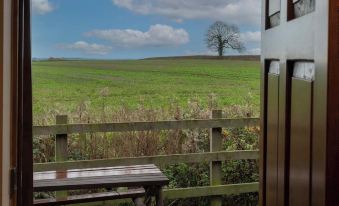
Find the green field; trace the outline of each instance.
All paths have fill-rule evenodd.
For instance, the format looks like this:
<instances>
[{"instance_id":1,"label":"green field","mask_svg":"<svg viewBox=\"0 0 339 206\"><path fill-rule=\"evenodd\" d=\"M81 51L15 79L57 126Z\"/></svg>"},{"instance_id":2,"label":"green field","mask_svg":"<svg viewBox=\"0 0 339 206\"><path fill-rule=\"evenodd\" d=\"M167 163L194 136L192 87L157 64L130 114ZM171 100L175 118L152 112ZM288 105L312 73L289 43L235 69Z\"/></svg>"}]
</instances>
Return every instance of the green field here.
<instances>
[{"instance_id":1,"label":"green field","mask_svg":"<svg viewBox=\"0 0 339 206\"><path fill-rule=\"evenodd\" d=\"M259 62L255 61L223 60L193 59L163 59L161 60L130 60L108 61L33 61L33 94L34 114L39 116L52 110L63 112L74 112L79 104L85 102L90 105L93 111L104 106L113 109L123 106L130 108L135 108L142 105L148 108L165 108L174 102L185 108L189 99L198 99L202 105L207 105L212 97L220 107L232 105L244 105L249 98L255 107L259 105L260 79L260 70Z\"/></svg>"}]
</instances>

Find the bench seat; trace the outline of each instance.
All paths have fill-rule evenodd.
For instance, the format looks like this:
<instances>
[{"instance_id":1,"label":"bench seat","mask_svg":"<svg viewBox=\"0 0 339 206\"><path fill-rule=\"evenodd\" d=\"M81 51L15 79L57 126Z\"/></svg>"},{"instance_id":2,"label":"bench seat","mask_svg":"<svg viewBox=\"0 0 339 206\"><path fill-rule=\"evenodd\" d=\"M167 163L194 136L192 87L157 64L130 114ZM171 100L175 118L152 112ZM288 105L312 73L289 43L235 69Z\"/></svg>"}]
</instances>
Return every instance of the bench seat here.
<instances>
[{"instance_id":1,"label":"bench seat","mask_svg":"<svg viewBox=\"0 0 339 206\"><path fill-rule=\"evenodd\" d=\"M146 205L150 205L150 197L155 196L157 206L163 206L162 187L168 184L169 180L155 165L151 164L152 165L137 165L131 166L109 167L95 168L79 169L55 171L35 172L33 184L35 192L62 191L88 189L111 188L125 187L132 188L125 192L108 192L79 195L38 200L33 201L35 206L62 205L100 201L131 198L134 201L135 205L144 205L141 197L145 197Z\"/></svg>"},{"instance_id":2,"label":"bench seat","mask_svg":"<svg viewBox=\"0 0 339 206\"><path fill-rule=\"evenodd\" d=\"M107 188L128 187L162 186L167 185L169 181L167 177L154 165L139 165L137 166L129 166L113 167L97 168L79 169L63 171L57 171L35 172L34 175L34 192L59 191L67 190L90 189Z\"/></svg>"},{"instance_id":3,"label":"bench seat","mask_svg":"<svg viewBox=\"0 0 339 206\"><path fill-rule=\"evenodd\" d=\"M142 187L138 189L131 189L127 191L122 192L118 192L112 191L113 192L92 193L94 194L76 195L70 196L63 198L58 198L40 199L34 200L34 206L55 206L71 204L85 203L92 202L111 200L128 198L135 199L140 198L145 196L145 191Z\"/></svg>"}]
</instances>

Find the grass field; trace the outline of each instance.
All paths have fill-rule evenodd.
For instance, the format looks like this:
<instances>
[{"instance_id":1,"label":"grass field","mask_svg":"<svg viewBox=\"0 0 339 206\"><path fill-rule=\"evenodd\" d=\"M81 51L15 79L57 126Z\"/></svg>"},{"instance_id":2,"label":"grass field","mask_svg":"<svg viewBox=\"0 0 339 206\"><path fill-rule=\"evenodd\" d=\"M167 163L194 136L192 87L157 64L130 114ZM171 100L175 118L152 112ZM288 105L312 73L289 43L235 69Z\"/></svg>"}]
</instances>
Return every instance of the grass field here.
<instances>
[{"instance_id":1,"label":"grass field","mask_svg":"<svg viewBox=\"0 0 339 206\"><path fill-rule=\"evenodd\" d=\"M254 105L259 106L260 75L259 62L255 61L225 60L191 59L163 59L161 60L130 60L108 61L41 61L33 62L33 89L34 115L42 115L51 110L59 110L63 112L74 112L80 103L86 102L94 111L104 106L113 109L117 108L122 105L133 108L143 105L148 108L167 108L171 102L177 102L180 106L185 107L190 99L198 99L203 106L213 97L220 107L237 104L242 105L252 96L250 100Z\"/></svg>"}]
</instances>

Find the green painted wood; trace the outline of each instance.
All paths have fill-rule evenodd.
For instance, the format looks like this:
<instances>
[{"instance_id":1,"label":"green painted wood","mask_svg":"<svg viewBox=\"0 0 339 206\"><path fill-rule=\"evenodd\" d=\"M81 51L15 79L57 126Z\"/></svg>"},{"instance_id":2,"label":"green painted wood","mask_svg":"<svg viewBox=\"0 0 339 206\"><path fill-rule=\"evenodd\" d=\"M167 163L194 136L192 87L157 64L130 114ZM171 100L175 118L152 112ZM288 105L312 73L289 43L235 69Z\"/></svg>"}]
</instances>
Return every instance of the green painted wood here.
<instances>
[{"instance_id":1,"label":"green painted wood","mask_svg":"<svg viewBox=\"0 0 339 206\"><path fill-rule=\"evenodd\" d=\"M157 130L185 129L206 128L231 128L253 126L259 126L259 118L233 119L222 119L222 117L208 120L192 120L170 121L146 122L118 123L90 124L59 124L47 126L34 126L33 131L34 135L59 135L77 133L106 132L119 132L134 131ZM103 160L75 161L60 162L37 164L34 165L34 171L64 170L69 169L75 169L99 167L115 166L136 165L153 163L157 165L161 165L182 163L217 162L229 160L259 159L259 151L223 151L221 152L200 153L192 154L186 154L166 155L143 157L107 159ZM165 198L170 199L207 196L215 196L231 194L237 194L258 191L258 183L252 183L248 184L226 185L221 185L180 189L171 189L163 191ZM104 201L106 202L80 204L85 206L100 205L117 205L117 201ZM67 155L62 157L67 160Z\"/></svg>"},{"instance_id":2,"label":"green painted wood","mask_svg":"<svg viewBox=\"0 0 339 206\"><path fill-rule=\"evenodd\" d=\"M236 195L245 193L258 192L259 190L259 183L256 182L252 183L233 184L227 185L212 186L196 187L186 188L168 189L164 189L163 194L164 194L164 198L169 200L174 199L192 198L197 197L219 196L220 195ZM108 201L93 203L77 204L77 206L115 206L125 202L131 203L131 200L125 199L127 200L118 200Z\"/></svg>"},{"instance_id":3,"label":"green painted wood","mask_svg":"<svg viewBox=\"0 0 339 206\"><path fill-rule=\"evenodd\" d=\"M63 162L67 161L68 157L68 150L67 152L68 144L68 137L67 133L63 134L57 134L55 137L55 143L56 141L55 148L55 161L58 162ZM56 124L66 124L68 123L68 119L67 115L57 115L56 118ZM67 197L68 196L68 192L66 191L57 191L56 193L56 197L59 198Z\"/></svg>"},{"instance_id":4,"label":"green painted wood","mask_svg":"<svg viewBox=\"0 0 339 206\"><path fill-rule=\"evenodd\" d=\"M229 151L215 152L205 153L183 154L168 155L152 156L140 157L124 158L106 159L98 160L76 161L60 162L46 163L42 163L34 164L34 172L46 171L59 170L76 169L93 168L102 167L125 166L131 165L154 164L159 166L163 165L167 165L181 163L197 163L202 162L221 161L234 160L255 159L259 159L259 151L255 150L250 151Z\"/></svg>"},{"instance_id":5,"label":"green painted wood","mask_svg":"<svg viewBox=\"0 0 339 206\"><path fill-rule=\"evenodd\" d=\"M220 127L225 128L231 128L253 126L259 126L259 118L229 119L224 119L220 118L220 119L189 120L169 121L143 122L114 123L87 124L68 124L60 125L38 126L33 126L33 135L49 135L62 134L83 133L106 132L121 132L136 131L159 130L188 129L205 128L216 128Z\"/></svg>"},{"instance_id":6,"label":"green painted wood","mask_svg":"<svg viewBox=\"0 0 339 206\"><path fill-rule=\"evenodd\" d=\"M67 161L68 157L68 153L67 148L68 146L67 141L68 143L68 138L67 133L63 133L65 134L57 134L55 140L56 143L55 148L55 158L56 162L62 162ZM68 119L67 115L59 115L57 116L56 117L56 124L62 124L60 125L66 124L68 123Z\"/></svg>"},{"instance_id":7,"label":"green painted wood","mask_svg":"<svg viewBox=\"0 0 339 206\"><path fill-rule=\"evenodd\" d=\"M130 199L120 199L118 200L110 200L97 202L87 203L72 204L68 206L121 206L121 204L128 204L133 205L133 201Z\"/></svg>"},{"instance_id":8,"label":"green painted wood","mask_svg":"<svg viewBox=\"0 0 339 206\"><path fill-rule=\"evenodd\" d=\"M222 141L223 137L222 136L222 129L223 128L220 127L216 128L211 128L210 131L210 152L218 152L222 150ZM222 162L220 161L213 161L211 162L210 163L210 185L213 186L222 185L222 167L221 169ZM211 206L221 206L222 204L222 199L220 196L216 196L211 199ZM213 110L211 116L212 119L215 119L222 118L222 111L220 110Z\"/></svg>"},{"instance_id":9,"label":"green painted wood","mask_svg":"<svg viewBox=\"0 0 339 206\"><path fill-rule=\"evenodd\" d=\"M259 183L241 183L243 184L238 184L222 185L214 186L196 187L188 188L170 189L164 190L164 195L165 199L178 199L183 198L204 197L210 196L229 195L235 195L244 193L257 192L259 191Z\"/></svg>"}]
</instances>

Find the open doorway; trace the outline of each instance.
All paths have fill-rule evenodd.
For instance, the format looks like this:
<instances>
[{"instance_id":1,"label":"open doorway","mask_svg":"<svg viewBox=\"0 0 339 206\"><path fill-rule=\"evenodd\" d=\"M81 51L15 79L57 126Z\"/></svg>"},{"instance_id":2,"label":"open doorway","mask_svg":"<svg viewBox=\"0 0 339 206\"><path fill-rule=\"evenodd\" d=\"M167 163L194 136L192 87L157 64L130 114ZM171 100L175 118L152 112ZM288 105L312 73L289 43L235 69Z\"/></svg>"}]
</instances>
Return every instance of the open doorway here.
<instances>
[{"instance_id":1,"label":"open doorway","mask_svg":"<svg viewBox=\"0 0 339 206\"><path fill-rule=\"evenodd\" d=\"M260 43L260 1L248 4L248 15L242 19L233 16L229 10L219 10L219 7L228 8L230 1L216 2L211 6L204 2L199 3L191 1L176 13L180 1L160 3L156 1L130 4L119 1L102 1L95 3L91 1L73 1L31 0L32 43L33 131L32 147L35 172L78 169L98 167L155 163L170 180L170 185L165 188L164 195L167 203L172 205L205 204L210 202L225 203L243 202L245 204L258 204L258 141L259 129L258 124L260 87L259 53ZM73 191L65 193L40 192L33 194L36 200L61 196L71 196L91 192L92 191ZM188 8L192 14L199 10L198 15L193 17L184 15ZM208 14L219 11L220 16L211 18ZM145 5L150 7L150 14L144 12ZM170 8L170 14L161 11L165 8ZM100 8L100 12L93 11L93 8ZM210 11L200 11L206 7ZM94 12L95 16L87 15ZM186 179L188 173L191 178ZM196 194L198 188L200 193Z\"/></svg>"}]
</instances>

